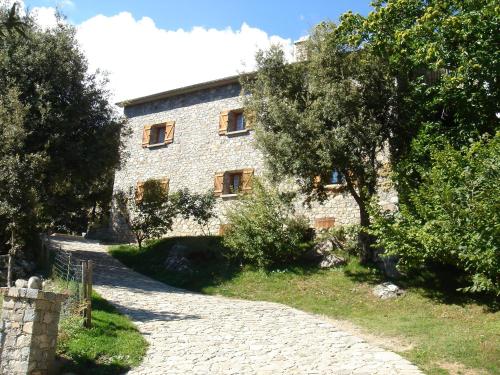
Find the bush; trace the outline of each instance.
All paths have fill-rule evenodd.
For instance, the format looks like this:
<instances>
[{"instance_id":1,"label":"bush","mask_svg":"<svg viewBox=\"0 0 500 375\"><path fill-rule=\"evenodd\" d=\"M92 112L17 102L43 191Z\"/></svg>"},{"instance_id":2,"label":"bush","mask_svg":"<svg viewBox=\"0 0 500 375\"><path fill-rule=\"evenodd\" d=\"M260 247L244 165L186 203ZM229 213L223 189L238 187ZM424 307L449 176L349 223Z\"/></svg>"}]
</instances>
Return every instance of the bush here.
<instances>
[{"instance_id":1,"label":"bush","mask_svg":"<svg viewBox=\"0 0 500 375\"><path fill-rule=\"evenodd\" d=\"M311 238L308 221L304 218L295 216L292 203L292 196L283 193L279 193L277 189L265 187L261 182L255 180L253 194L245 197L226 212L230 224L224 236L223 242L231 251L231 256L238 257L247 263L256 265L265 268L269 268L287 265L297 261L311 247Z\"/></svg>"},{"instance_id":2,"label":"bush","mask_svg":"<svg viewBox=\"0 0 500 375\"><path fill-rule=\"evenodd\" d=\"M477 292L485 291L500 294L500 216L500 132L495 137L483 139L459 150L447 146L432 153L432 168L423 178L419 188L409 196L409 200L401 204L399 212L393 213L376 213L372 228L373 232L378 238L378 242L387 252L400 257L399 267L409 270L421 268L431 263L446 266L452 266L462 272L468 284L462 291Z\"/></svg>"},{"instance_id":3,"label":"bush","mask_svg":"<svg viewBox=\"0 0 500 375\"><path fill-rule=\"evenodd\" d=\"M325 240L331 241L334 247L334 253L347 257L360 255L360 250L358 238L360 230L360 225L354 225L349 225L335 226L317 234L316 242L321 242Z\"/></svg>"}]
</instances>

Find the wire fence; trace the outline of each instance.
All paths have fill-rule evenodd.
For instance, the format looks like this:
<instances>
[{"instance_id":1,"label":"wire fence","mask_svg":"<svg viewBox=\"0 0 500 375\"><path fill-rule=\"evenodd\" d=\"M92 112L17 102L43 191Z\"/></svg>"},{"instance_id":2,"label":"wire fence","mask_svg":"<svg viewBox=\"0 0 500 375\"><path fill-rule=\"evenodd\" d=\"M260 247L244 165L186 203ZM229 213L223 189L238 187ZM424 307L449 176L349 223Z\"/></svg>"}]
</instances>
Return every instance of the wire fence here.
<instances>
[{"instance_id":1,"label":"wire fence","mask_svg":"<svg viewBox=\"0 0 500 375\"><path fill-rule=\"evenodd\" d=\"M78 314L84 317L84 325L90 328L91 322L91 306L92 284L92 262L87 260L82 260L74 256L73 252L64 250L60 247L52 250L53 254L52 267L52 278L58 285L58 287L64 289L69 296L63 305L61 312L63 316L74 315Z\"/></svg>"}]
</instances>

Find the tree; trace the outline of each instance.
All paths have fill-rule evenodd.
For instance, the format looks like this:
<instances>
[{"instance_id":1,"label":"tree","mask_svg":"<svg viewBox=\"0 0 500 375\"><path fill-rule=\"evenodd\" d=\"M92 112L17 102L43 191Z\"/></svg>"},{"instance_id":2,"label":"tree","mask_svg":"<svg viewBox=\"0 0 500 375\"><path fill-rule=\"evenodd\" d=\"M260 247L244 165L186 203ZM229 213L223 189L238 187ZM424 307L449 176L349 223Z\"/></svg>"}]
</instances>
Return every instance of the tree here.
<instances>
[{"instance_id":1,"label":"tree","mask_svg":"<svg viewBox=\"0 0 500 375\"><path fill-rule=\"evenodd\" d=\"M179 210L177 200L170 198L159 180L149 180L144 183L143 192L136 191L134 196L123 192L119 192L115 194L115 199L116 205L120 214L134 235L138 244L140 251L144 241L148 239L159 238L171 229L173 224L173 219L179 214Z\"/></svg>"},{"instance_id":2,"label":"tree","mask_svg":"<svg viewBox=\"0 0 500 375\"><path fill-rule=\"evenodd\" d=\"M216 201L212 190L210 190L205 193L190 193L187 188L177 192L177 198L181 213L184 219L188 219L190 218L196 221L201 228L203 234L210 234L209 221L215 217L215 213L214 210Z\"/></svg>"},{"instance_id":3,"label":"tree","mask_svg":"<svg viewBox=\"0 0 500 375\"><path fill-rule=\"evenodd\" d=\"M449 145L431 151L432 167L424 176L418 189L409 196L412 206L403 205L400 211L382 214L374 220L373 229L381 246L385 248L390 255L396 255L400 258L399 267L408 270L421 270L431 263L440 265L451 266L461 271L461 275L465 275L466 286L465 291L478 292L488 291L500 295L500 281L499 277L500 259L500 133L493 137L486 137L459 150Z\"/></svg>"},{"instance_id":4,"label":"tree","mask_svg":"<svg viewBox=\"0 0 500 375\"><path fill-rule=\"evenodd\" d=\"M114 198L118 211L134 235L140 250L144 241L149 239L160 238L172 229L174 219L179 216L186 218L192 218L203 227L207 227L209 220L214 217L213 209L215 204L215 200L211 191L204 194L194 193L190 193L188 189L184 189L174 193L169 194L160 180L150 179L145 182L141 190L136 190L134 195L125 193L123 191L116 193Z\"/></svg>"},{"instance_id":5,"label":"tree","mask_svg":"<svg viewBox=\"0 0 500 375\"><path fill-rule=\"evenodd\" d=\"M0 232L5 240L0 243L0 251L4 252L10 248L4 245L11 237L11 228L15 227L16 243L26 245L28 237L41 230L53 230L82 231L86 229L88 213L95 203L96 196L102 199L100 192L109 191L109 178L120 161L120 134L124 129L124 121L116 114L109 102L104 80L96 74L90 74L87 69L87 62L76 41L74 28L61 22L51 29L42 30L29 15L20 16L16 5L9 9L0 5L0 100L3 110L0 114L0 134L2 141L0 148L0 170L2 182L0 189Z\"/></svg>"},{"instance_id":6,"label":"tree","mask_svg":"<svg viewBox=\"0 0 500 375\"><path fill-rule=\"evenodd\" d=\"M255 77L244 81L244 88L248 94L246 105L257 128L257 144L263 151L273 175L295 177L303 192L311 199L325 200L326 196L324 187L328 182L328 177L335 168L343 174L347 189L356 202L359 208L361 226L366 229L370 223L368 211L369 203L376 191L377 174L381 164L378 157L385 147L398 123L394 106L396 91L393 77L389 74L384 60L374 55L369 48L352 48L341 29L331 23L324 23L317 26L306 46L308 59L299 63L287 64L282 49L275 47L257 55L258 70ZM369 236L362 230L360 236L362 261L369 262L372 258Z\"/></svg>"},{"instance_id":7,"label":"tree","mask_svg":"<svg viewBox=\"0 0 500 375\"><path fill-rule=\"evenodd\" d=\"M295 215L293 204L294 195L281 192L275 187L264 185L260 180L254 180L252 193L240 200L226 212L229 225L228 229L224 234L223 242L231 251L230 256L264 268L270 268L278 266L286 266L300 259L311 246L309 224L306 218Z\"/></svg>"}]
</instances>

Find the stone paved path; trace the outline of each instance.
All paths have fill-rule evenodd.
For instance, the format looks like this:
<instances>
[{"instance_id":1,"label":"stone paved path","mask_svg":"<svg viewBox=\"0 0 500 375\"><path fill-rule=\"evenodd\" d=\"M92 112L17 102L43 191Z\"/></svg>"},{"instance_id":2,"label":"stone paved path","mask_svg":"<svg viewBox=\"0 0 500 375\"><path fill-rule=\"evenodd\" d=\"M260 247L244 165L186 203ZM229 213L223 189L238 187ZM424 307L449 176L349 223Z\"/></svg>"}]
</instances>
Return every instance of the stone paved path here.
<instances>
[{"instance_id":1,"label":"stone paved path","mask_svg":"<svg viewBox=\"0 0 500 375\"><path fill-rule=\"evenodd\" d=\"M64 249L77 252L79 257L95 260L94 283L97 292L130 317L150 344L145 360L139 367L131 370L128 374L183 374L274 374L369 374L422 374L414 365L396 354L373 346L354 336L340 330L330 321L277 303L246 301L192 293L169 286L132 271L106 253L106 247L89 241L59 239L53 240Z\"/></svg>"}]
</instances>

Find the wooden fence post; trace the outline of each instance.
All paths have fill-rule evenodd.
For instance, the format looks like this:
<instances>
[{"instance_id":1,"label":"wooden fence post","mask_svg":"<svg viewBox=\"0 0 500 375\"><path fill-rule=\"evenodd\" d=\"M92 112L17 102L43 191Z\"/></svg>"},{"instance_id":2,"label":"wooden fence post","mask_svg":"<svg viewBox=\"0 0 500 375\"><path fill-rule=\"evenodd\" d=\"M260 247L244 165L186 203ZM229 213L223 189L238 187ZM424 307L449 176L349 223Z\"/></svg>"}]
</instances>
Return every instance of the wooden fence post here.
<instances>
[{"instance_id":1,"label":"wooden fence post","mask_svg":"<svg viewBox=\"0 0 500 375\"><path fill-rule=\"evenodd\" d=\"M87 286L86 284L87 290L87 309L86 322L85 326L90 329L92 325L92 294L93 272L93 264L91 260L88 260L87 263Z\"/></svg>"}]
</instances>

